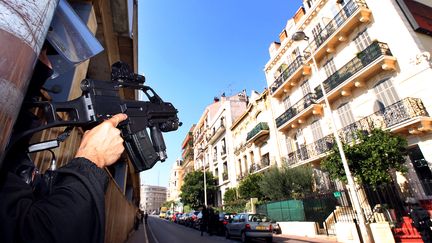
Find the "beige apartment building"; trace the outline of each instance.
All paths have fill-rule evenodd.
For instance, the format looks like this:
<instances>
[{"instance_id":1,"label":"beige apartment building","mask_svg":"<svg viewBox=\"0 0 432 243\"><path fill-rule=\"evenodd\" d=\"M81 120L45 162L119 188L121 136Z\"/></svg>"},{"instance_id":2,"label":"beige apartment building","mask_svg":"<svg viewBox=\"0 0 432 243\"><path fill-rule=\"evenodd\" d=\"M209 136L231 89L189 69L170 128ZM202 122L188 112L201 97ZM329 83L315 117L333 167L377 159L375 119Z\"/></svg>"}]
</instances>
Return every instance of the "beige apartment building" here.
<instances>
[{"instance_id":1,"label":"beige apartment building","mask_svg":"<svg viewBox=\"0 0 432 243\"><path fill-rule=\"evenodd\" d=\"M321 81L325 88L337 130L346 140L352 131L360 129L371 129L367 125L373 124L403 135L408 139L411 152L406 164L410 166L410 179L417 180L432 179L430 169L422 167L416 161L421 160L432 161L431 144L431 120L429 113L432 108L430 92L430 86L427 82L432 72L430 58L432 39L430 35L424 34L413 29L396 1L365 1L361 0L343 1L321 1L304 1L304 8L300 8L294 17L288 21L286 28L280 33L280 42L272 43L270 47L270 59L265 67L267 82L272 98L272 103L279 140L285 142L280 144L281 155L286 156L289 165L296 166L309 163L319 168L319 161L332 144L330 121L330 115L326 110L323 94L320 87ZM306 35L303 41L294 41L292 37L297 31L301 31ZM386 9L386 14L382 13L381 9Z\"/></svg>"},{"instance_id":2,"label":"beige apartment building","mask_svg":"<svg viewBox=\"0 0 432 243\"><path fill-rule=\"evenodd\" d=\"M368 131L377 126L403 136L408 140L409 152L406 162L410 172L403 178L399 178L409 183L417 198L430 205L432 193L429 184L432 179L432 120L429 114L432 110L432 101L430 81L432 74L432 66L430 56L432 49L432 31L431 24L432 2L400 0L391 1L355 0L347 1L307 0L299 9L279 35L280 41L272 43L269 48L270 58L264 69L270 94L280 154L291 167L306 165L314 166L317 189L328 190L335 186L320 168L320 161L334 143L332 128L333 121L337 132L343 141L353 141L353 131L361 130Z\"/></svg>"},{"instance_id":3,"label":"beige apartment building","mask_svg":"<svg viewBox=\"0 0 432 243\"><path fill-rule=\"evenodd\" d=\"M182 145L182 161L183 159L182 167L184 172L183 174L183 178L184 180L184 176L190 172L194 171L194 156L193 151L194 153L194 149L193 131L196 125L192 125L192 126L187 134L184 139ZM180 187L182 186L181 184Z\"/></svg>"},{"instance_id":4,"label":"beige apartment building","mask_svg":"<svg viewBox=\"0 0 432 243\"><path fill-rule=\"evenodd\" d=\"M207 204L214 203L215 207L223 204L223 196L226 189L236 185L236 176L234 156L233 137L229 128L237 118L241 116L246 108L247 100L247 96L244 91L235 95L227 97L223 95L219 98L215 98L213 103L206 108L198 123L196 125L193 132L194 146L194 154L195 170L203 170L210 171L214 176L218 178L218 190L217 195L207 195L215 200Z\"/></svg>"},{"instance_id":5,"label":"beige apartment building","mask_svg":"<svg viewBox=\"0 0 432 243\"><path fill-rule=\"evenodd\" d=\"M235 167L237 184L248 174L259 173L264 171L273 165L279 165L282 163L278 148L275 129L268 88L261 93L253 91L249 99L246 111L236 120L230 128L233 136L234 154Z\"/></svg>"}]
</instances>

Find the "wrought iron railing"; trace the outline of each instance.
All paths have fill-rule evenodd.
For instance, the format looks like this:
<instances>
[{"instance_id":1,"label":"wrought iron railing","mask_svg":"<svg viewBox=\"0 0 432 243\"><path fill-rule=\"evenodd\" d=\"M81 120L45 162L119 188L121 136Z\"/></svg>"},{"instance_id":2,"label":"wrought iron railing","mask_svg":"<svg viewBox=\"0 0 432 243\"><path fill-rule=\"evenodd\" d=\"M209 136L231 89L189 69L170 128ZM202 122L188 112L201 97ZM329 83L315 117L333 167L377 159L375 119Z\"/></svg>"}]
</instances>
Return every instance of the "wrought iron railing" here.
<instances>
[{"instance_id":1,"label":"wrought iron railing","mask_svg":"<svg viewBox=\"0 0 432 243\"><path fill-rule=\"evenodd\" d=\"M366 133L370 133L373 128L390 129L394 126L413 118L423 116L429 116L421 100L417 98L412 98L408 97L384 108L345 127L338 132L339 135L344 142L350 142L356 139L357 131L361 131Z\"/></svg>"},{"instance_id":2,"label":"wrought iron railing","mask_svg":"<svg viewBox=\"0 0 432 243\"><path fill-rule=\"evenodd\" d=\"M251 164L251 165L249 169L249 173L252 173L257 171L261 169L261 166L258 164L255 163Z\"/></svg>"},{"instance_id":3,"label":"wrought iron railing","mask_svg":"<svg viewBox=\"0 0 432 243\"><path fill-rule=\"evenodd\" d=\"M286 68L284 70L276 79L270 87L271 87L271 92L273 93L281 86L282 86L285 81L298 69L304 64L305 60L306 59L302 56L297 56L295 60Z\"/></svg>"},{"instance_id":4,"label":"wrought iron railing","mask_svg":"<svg viewBox=\"0 0 432 243\"><path fill-rule=\"evenodd\" d=\"M300 148L288 154L288 165L293 165L300 162L301 161L308 160L308 159L316 157L328 151L333 147L334 141L334 137L332 134L324 137L310 144L300 146Z\"/></svg>"},{"instance_id":5,"label":"wrought iron railing","mask_svg":"<svg viewBox=\"0 0 432 243\"><path fill-rule=\"evenodd\" d=\"M246 141L247 141L253 137L261 131L266 130L268 131L269 129L268 124L265 122L261 122L257 124L251 131L247 133L247 136Z\"/></svg>"},{"instance_id":6,"label":"wrought iron railing","mask_svg":"<svg viewBox=\"0 0 432 243\"><path fill-rule=\"evenodd\" d=\"M264 157L261 158L261 163L260 163L262 168L264 168L268 166L270 166L271 162L270 163L270 158L264 156Z\"/></svg>"},{"instance_id":7,"label":"wrought iron railing","mask_svg":"<svg viewBox=\"0 0 432 243\"><path fill-rule=\"evenodd\" d=\"M325 89L327 93L328 93L361 70L380 57L385 55L388 56L393 56L387 44L375 41L361 52L358 53L356 57L351 60L341 68L337 71L328 77L323 83ZM323 95L320 85L315 88L316 98L320 99Z\"/></svg>"},{"instance_id":8,"label":"wrought iron railing","mask_svg":"<svg viewBox=\"0 0 432 243\"><path fill-rule=\"evenodd\" d=\"M346 126L338 131L338 134L342 141L347 142L351 142L357 138L357 132L361 131L368 134L375 128L390 129L394 126L413 118L423 116L429 116L428 112L420 99L408 97L384 108L372 114ZM288 154L288 165L292 165L318 156L330 150L334 144L334 138L332 134L307 145L300 146L300 148Z\"/></svg>"},{"instance_id":9,"label":"wrought iron railing","mask_svg":"<svg viewBox=\"0 0 432 243\"><path fill-rule=\"evenodd\" d=\"M343 25L346 21L348 19L352 16L354 12L361 7L367 7L366 3L362 0L352 0L347 3L339 13L314 37L313 42L312 40L306 50L310 50L313 54L332 34L336 32L339 27Z\"/></svg>"},{"instance_id":10,"label":"wrought iron railing","mask_svg":"<svg viewBox=\"0 0 432 243\"><path fill-rule=\"evenodd\" d=\"M306 109L311 105L316 103L316 94L314 93L308 93L299 101L286 110L286 111L275 120L276 122L277 127L281 126L301 112Z\"/></svg>"}]
</instances>

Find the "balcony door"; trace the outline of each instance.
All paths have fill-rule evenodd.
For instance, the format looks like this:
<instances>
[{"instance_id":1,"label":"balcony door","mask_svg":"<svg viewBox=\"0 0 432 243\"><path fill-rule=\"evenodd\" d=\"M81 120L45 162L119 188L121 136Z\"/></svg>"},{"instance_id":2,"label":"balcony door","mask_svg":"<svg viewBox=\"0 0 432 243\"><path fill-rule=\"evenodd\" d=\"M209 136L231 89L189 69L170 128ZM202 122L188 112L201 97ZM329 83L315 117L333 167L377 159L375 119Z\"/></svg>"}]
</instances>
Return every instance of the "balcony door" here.
<instances>
[{"instance_id":1,"label":"balcony door","mask_svg":"<svg viewBox=\"0 0 432 243\"><path fill-rule=\"evenodd\" d=\"M399 101L399 98L394 87L391 79L387 78L378 82L374 87L373 89L376 95L377 100L382 108L384 108Z\"/></svg>"},{"instance_id":2,"label":"balcony door","mask_svg":"<svg viewBox=\"0 0 432 243\"><path fill-rule=\"evenodd\" d=\"M303 95L304 96L310 93L311 93L311 89L310 88L309 83L307 80L305 81L301 84L301 88Z\"/></svg>"},{"instance_id":3,"label":"balcony door","mask_svg":"<svg viewBox=\"0 0 432 243\"><path fill-rule=\"evenodd\" d=\"M322 154L328 150L327 147L326 140L325 142L322 138L324 137L323 134L321 126L319 120L317 119L310 126L314 140L314 148L316 155Z\"/></svg>"},{"instance_id":4,"label":"balcony door","mask_svg":"<svg viewBox=\"0 0 432 243\"><path fill-rule=\"evenodd\" d=\"M341 125L342 126L343 136L346 142L349 142L353 140L351 139L355 139L357 128L354 122L355 122L353 114L351 109L349 103L345 103L340 106L337 110Z\"/></svg>"},{"instance_id":5,"label":"balcony door","mask_svg":"<svg viewBox=\"0 0 432 243\"><path fill-rule=\"evenodd\" d=\"M306 142L304 137L303 132L300 128L296 133L294 137L296 147L297 155L301 160L306 160L308 157L306 146Z\"/></svg>"}]
</instances>

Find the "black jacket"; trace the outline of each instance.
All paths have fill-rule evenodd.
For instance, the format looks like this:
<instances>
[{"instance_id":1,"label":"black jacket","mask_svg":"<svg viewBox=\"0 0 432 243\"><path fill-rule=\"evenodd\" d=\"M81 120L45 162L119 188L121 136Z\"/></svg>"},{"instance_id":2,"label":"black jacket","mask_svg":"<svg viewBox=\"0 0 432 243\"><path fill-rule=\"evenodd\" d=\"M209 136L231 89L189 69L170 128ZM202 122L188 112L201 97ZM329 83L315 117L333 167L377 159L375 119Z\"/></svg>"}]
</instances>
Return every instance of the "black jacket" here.
<instances>
[{"instance_id":1,"label":"black jacket","mask_svg":"<svg viewBox=\"0 0 432 243\"><path fill-rule=\"evenodd\" d=\"M8 173L0 187L0 242L66 242L95 243L104 241L105 222L104 195L108 182L108 177L105 171L99 168L89 160L82 158L76 158L56 171L51 193L44 196L36 195L30 186L14 173Z\"/></svg>"}]
</instances>

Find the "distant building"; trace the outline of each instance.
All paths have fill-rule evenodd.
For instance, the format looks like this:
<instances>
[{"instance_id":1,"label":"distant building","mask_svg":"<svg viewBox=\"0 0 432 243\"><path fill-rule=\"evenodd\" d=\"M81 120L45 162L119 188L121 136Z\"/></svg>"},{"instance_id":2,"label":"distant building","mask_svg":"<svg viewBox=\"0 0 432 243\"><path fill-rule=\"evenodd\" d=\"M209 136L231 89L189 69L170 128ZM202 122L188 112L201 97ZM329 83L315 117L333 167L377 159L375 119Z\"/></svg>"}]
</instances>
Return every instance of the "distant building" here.
<instances>
[{"instance_id":1,"label":"distant building","mask_svg":"<svg viewBox=\"0 0 432 243\"><path fill-rule=\"evenodd\" d=\"M141 199L140 208L141 210L146 211L150 213L154 212L158 213L161 206L166 200L167 202L167 188L165 187L159 186L145 185L141 185Z\"/></svg>"},{"instance_id":2,"label":"distant building","mask_svg":"<svg viewBox=\"0 0 432 243\"><path fill-rule=\"evenodd\" d=\"M195 127L195 123L190 129L182 143L182 156L183 164L182 162L183 174L183 180L185 175L193 171L194 171L194 160L193 147L194 149L193 142L194 142L193 137L193 131ZM181 184L180 187L182 186Z\"/></svg>"},{"instance_id":3,"label":"distant building","mask_svg":"<svg viewBox=\"0 0 432 243\"><path fill-rule=\"evenodd\" d=\"M180 200L179 198L181 186L183 179L183 168L182 166L183 162L181 159L177 159L175 163L173 165L170 172L170 176L169 180L168 191L167 201L173 201L177 202Z\"/></svg>"}]
</instances>

